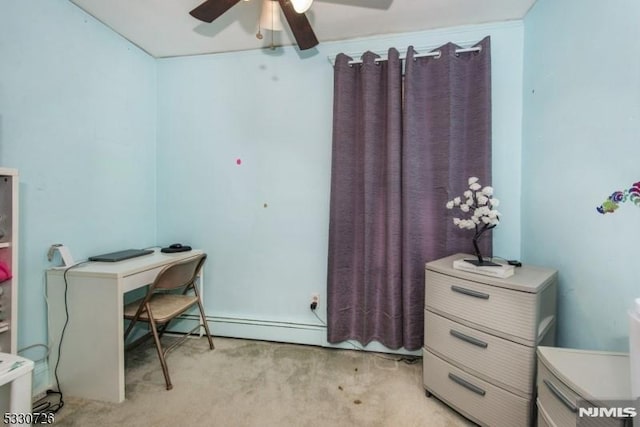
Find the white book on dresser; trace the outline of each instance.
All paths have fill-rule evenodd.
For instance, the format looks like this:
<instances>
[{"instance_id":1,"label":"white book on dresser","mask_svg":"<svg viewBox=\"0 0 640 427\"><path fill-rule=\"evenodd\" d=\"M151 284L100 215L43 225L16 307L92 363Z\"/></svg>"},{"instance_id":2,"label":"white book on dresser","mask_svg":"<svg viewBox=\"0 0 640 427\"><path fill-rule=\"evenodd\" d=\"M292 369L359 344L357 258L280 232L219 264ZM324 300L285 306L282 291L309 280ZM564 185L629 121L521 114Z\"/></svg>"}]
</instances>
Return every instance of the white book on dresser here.
<instances>
[{"instance_id":1,"label":"white book on dresser","mask_svg":"<svg viewBox=\"0 0 640 427\"><path fill-rule=\"evenodd\" d=\"M474 273L489 276L503 278L511 277L514 273L515 268L511 265L499 263L495 263L499 266L477 266L466 261L469 257L453 260L453 268L456 269Z\"/></svg>"}]
</instances>

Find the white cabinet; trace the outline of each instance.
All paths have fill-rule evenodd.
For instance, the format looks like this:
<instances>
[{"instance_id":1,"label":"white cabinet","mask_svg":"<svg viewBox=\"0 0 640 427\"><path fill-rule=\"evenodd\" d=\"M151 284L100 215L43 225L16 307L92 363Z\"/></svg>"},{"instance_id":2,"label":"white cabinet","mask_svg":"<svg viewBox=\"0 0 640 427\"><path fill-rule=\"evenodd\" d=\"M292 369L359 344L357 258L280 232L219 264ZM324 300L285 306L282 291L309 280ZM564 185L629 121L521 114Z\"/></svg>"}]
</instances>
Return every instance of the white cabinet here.
<instances>
[{"instance_id":1,"label":"white cabinet","mask_svg":"<svg viewBox=\"0 0 640 427\"><path fill-rule=\"evenodd\" d=\"M577 425L605 427L616 427L631 426L631 417L625 416L624 408L636 406L631 400L630 367L628 354L547 347L538 347L537 401L538 413L538 426L565 427L573 427ZM606 412L613 411L611 416L600 416L604 414L594 408L607 408ZM580 407L584 408L585 413L580 415Z\"/></svg>"},{"instance_id":2,"label":"white cabinet","mask_svg":"<svg viewBox=\"0 0 640 427\"><path fill-rule=\"evenodd\" d=\"M516 269L514 276L504 279L453 269L453 261L471 257L458 254L426 264L425 280L425 338L423 366L424 386L428 396L432 393L471 420L483 426L500 427L530 426L535 414L535 386L536 348L538 344L553 345L555 337L557 271L549 269L525 265Z\"/></svg>"},{"instance_id":3,"label":"white cabinet","mask_svg":"<svg viewBox=\"0 0 640 427\"><path fill-rule=\"evenodd\" d=\"M16 169L0 168L0 261L9 268L13 278L0 282L0 352L16 354L17 350L17 306L18 284L18 173Z\"/></svg>"}]
</instances>

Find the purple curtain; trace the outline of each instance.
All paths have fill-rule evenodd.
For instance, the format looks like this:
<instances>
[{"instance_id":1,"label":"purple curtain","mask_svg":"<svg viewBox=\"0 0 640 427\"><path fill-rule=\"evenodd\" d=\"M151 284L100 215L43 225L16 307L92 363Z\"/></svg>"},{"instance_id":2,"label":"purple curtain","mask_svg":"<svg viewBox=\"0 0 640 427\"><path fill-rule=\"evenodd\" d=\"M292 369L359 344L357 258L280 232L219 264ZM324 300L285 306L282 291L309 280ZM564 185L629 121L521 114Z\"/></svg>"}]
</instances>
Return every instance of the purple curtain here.
<instances>
[{"instance_id":1,"label":"purple curtain","mask_svg":"<svg viewBox=\"0 0 640 427\"><path fill-rule=\"evenodd\" d=\"M333 343L354 339L365 345L375 340L390 348L420 349L423 342L424 296L424 263L457 252L472 252L471 233L453 227L446 201L466 190L468 176L477 176L483 184L491 184L491 156L490 45L488 37L478 44L482 51L457 54L453 43L442 46L438 57L416 57L412 47L408 49L403 85L402 64L396 49L389 49L388 61L375 62L376 55L369 52L363 55L363 64L349 65L350 58L342 54L337 57L334 70L334 112L328 267L328 341ZM491 239L490 234L481 240L484 253L490 253Z\"/></svg>"}]
</instances>

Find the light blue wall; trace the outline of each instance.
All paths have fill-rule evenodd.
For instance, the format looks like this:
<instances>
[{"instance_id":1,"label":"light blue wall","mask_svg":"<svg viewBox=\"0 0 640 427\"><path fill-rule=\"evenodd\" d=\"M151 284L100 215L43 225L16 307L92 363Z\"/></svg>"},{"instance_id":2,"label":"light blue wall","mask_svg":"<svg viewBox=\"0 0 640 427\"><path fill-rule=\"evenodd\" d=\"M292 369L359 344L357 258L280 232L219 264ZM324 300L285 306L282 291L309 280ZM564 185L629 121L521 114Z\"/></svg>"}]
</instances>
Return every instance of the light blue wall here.
<instances>
[{"instance_id":1,"label":"light blue wall","mask_svg":"<svg viewBox=\"0 0 640 427\"><path fill-rule=\"evenodd\" d=\"M47 263L46 254L51 243L63 243L69 246L75 259L86 259L89 255L118 249L154 244L156 228L155 171L156 81L154 60L67 1L1 0L0 5L0 164L20 169L20 229L19 348L36 343L46 343L46 308L44 296L44 271L53 264Z\"/></svg>"},{"instance_id":2,"label":"light blue wall","mask_svg":"<svg viewBox=\"0 0 640 427\"><path fill-rule=\"evenodd\" d=\"M560 280L558 329L560 346L625 351L628 347L627 311L635 297L640 297L640 280L638 276L638 243L640 239L640 208L626 202L616 213L602 216L595 209L615 190L624 190L640 179L638 147L640 140L640 50L640 3L636 0L621 0L611 3L589 0L539 0L525 19L525 50L523 156L522 252L524 261L558 267Z\"/></svg>"},{"instance_id":3,"label":"light blue wall","mask_svg":"<svg viewBox=\"0 0 640 427\"><path fill-rule=\"evenodd\" d=\"M217 321L218 333L267 339L325 344L323 328L307 307L312 292L321 293L320 316L324 317L331 139L332 69L327 57L342 52L385 51L389 46L432 48L449 41L467 46L490 34L492 38L494 139L494 187L502 202L503 222L495 232L495 254L516 258L520 256L520 174L523 24L517 22L433 31L322 44L317 52L301 56L294 48L161 60L156 62L66 1L39 2L11 0L0 3L0 163L21 169L20 347L46 340L46 313L43 294L47 247L58 241L70 246L76 259L110 250L182 241L205 249L209 254L205 295L207 314Z\"/></svg>"},{"instance_id":4,"label":"light blue wall","mask_svg":"<svg viewBox=\"0 0 640 427\"><path fill-rule=\"evenodd\" d=\"M329 201L333 82L332 68L327 58L340 52L386 51L388 47L436 47L451 40L467 47L488 35L492 36L494 159L494 184L497 196L502 200L503 221L495 233L495 254L516 258L520 256L520 170L523 39L524 33L522 21L499 24L441 30L334 43L321 43L317 52L302 59L294 48L158 60L158 243L165 244L180 241L203 249L210 254L206 271L205 303L207 314L217 319L217 332L259 338L314 342L310 338L297 336L295 328L301 325L321 325L309 309L310 294L317 292L321 294L320 313L324 319L326 295L326 268ZM275 324L279 327L277 333L268 328ZM238 324L250 325L243 330Z\"/></svg>"}]
</instances>

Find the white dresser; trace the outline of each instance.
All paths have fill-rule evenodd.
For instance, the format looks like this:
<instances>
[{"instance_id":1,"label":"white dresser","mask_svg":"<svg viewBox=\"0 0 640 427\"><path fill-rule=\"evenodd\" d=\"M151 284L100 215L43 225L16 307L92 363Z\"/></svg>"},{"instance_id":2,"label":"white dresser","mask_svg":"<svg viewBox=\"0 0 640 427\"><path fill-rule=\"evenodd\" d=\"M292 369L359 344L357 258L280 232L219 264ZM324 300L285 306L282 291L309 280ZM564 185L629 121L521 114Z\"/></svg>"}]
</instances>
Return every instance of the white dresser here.
<instances>
[{"instance_id":1,"label":"white dresser","mask_svg":"<svg viewBox=\"0 0 640 427\"><path fill-rule=\"evenodd\" d=\"M625 353L618 353L547 347L538 347L537 401L538 415L537 427L575 427L576 425L600 427L616 427L631 426L633 420L622 409L634 406L630 401L631 392L629 355ZM610 416L604 416L594 408L605 408L618 413ZM585 413L580 414L579 407L585 408Z\"/></svg>"},{"instance_id":2,"label":"white dresser","mask_svg":"<svg viewBox=\"0 0 640 427\"><path fill-rule=\"evenodd\" d=\"M536 345L554 345L555 335L557 272L551 269L524 265L516 269L513 276L503 279L453 269L453 260L473 257L469 255L458 254L426 264L425 287L425 344L423 350L423 379L427 396L433 394L471 420L483 426L498 427L530 426L534 420L535 408Z\"/></svg>"}]
</instances>

